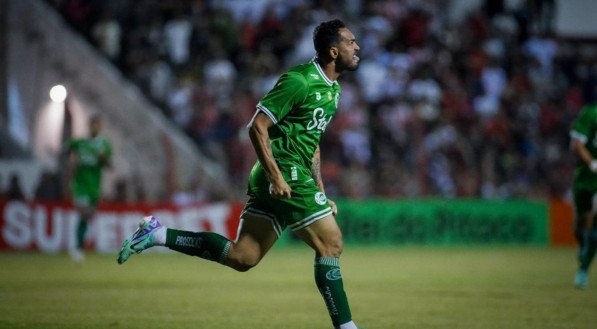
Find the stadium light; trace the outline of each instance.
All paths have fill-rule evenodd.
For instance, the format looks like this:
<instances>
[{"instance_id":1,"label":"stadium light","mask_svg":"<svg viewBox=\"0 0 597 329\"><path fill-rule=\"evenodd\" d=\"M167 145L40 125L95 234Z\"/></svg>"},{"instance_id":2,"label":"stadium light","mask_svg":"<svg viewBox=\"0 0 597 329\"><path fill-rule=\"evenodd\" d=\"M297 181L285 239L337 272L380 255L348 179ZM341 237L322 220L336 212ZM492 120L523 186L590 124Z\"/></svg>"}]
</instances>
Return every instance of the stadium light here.
<instances>
[{"instance_id":1,"label":"stadium light","mask_svg":"<svg viewBox=\"0 0 597 329\"><path fill-rule=\"evenodd\" d=\"M62 85L59 85L61 84L53 86L50 90L49 95L52 101L56 103L60 103L64 102L67 96L67 92L66 88Z\"/></svg>"}]
</instances>

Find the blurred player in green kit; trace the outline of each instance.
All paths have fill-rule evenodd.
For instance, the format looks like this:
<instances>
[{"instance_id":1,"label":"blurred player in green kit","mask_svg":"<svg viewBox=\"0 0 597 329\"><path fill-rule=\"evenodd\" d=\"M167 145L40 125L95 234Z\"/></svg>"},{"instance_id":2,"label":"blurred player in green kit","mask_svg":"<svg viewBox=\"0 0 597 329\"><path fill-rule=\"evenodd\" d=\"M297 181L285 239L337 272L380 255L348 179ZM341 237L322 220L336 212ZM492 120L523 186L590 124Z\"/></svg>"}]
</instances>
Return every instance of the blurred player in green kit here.
<instances>
[{"instance_id":1,"label":"blurred player in green kit","mask_svg":"<svg viewBox=\"0 0 597 329\"><path fill-rule=\"evenodd\" d=\"M574 171L573 190L574 212L575 216L574 225L574 232L578 245L578 253L579 267L574 280L576 288L584 289L588 283L588 270L597 249L597 224L595 220L595 211L593 207L593 202L597 189L597 103L593 103L583 108L574 123L571 132L572 146L578 157L578 162Z\"/></svg>"},{"instance_id":2,"label":"blurred player in green kit","mask_svg":"<svg viewBox=\"0 0 597 329\"><path fill-rule=\"evenodd\" d=\"M79 216L79 220L76 231L76 246L68 251L73 260L79 262L84 260L83 246L89 223L93 216L100 198L101 192L102 169L109 166L111 161L112 151L110 143L105 139L99 136L102 126L101 118L95 114L89 121L90 138L74 138L67 141L65 147L65 151L71 155L71 161L73 168L71 183L73 202L77 210Z\"/></svg>"},{"instance_id":3,"label":"blurred player in green kit","mask_svg":"<svg viewBox=\"0 0 597 329\"><path fill-rule=\"evenodd\" d=\"M359 48L352 32L339 19L320 23L314 30L313 38L316 57L307 63L293 67L281 76L273 88L258 102L256 112L248 126L248 133L258 159L250 174L248 185L248 200L241 215L241 223L237 240L233 241L212 232L189 232L164 227L155 216L147 216L141 223L139 229L124 242L118 256L118 263L122 264L132 255L154 246L164 246L183 253L218 262L235 270L244 272L257 265L287 228L291 230L315 251L314 278L329 313L333 327L340 329L358 329L352 318L347 296L344 290L339 258L343 248L342 234L334 217L338 210L335 203L326 197L320 169L320 139L335 113L340 99L341 89L337 79L342 72L356 70L360 59L357 55Z\"/></svg>"}]
</instances>

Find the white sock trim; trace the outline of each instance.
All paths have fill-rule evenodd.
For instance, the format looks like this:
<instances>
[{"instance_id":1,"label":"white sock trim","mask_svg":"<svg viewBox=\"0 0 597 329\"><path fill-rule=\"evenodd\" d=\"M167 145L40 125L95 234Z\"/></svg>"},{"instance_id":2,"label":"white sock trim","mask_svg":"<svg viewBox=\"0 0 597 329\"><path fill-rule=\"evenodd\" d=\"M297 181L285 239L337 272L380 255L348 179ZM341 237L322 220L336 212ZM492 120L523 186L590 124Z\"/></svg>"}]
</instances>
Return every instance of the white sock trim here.
<instances>
[{"instance_id":1,"label":"white sock trim","mask_svg":"<svg viewBox=\"0 0 597 329\"><path fill-rule=\"evenodd\" d=\"M166 243L166 227L163 227L163 226L159 228L153 233L153 244L159 246L164 246Z\"/></svg>"},{"instance_id":2,"label":"white sock trim","mask_svg":"<svg viewBox=\"0 0 597 329\"><path fill-rule=\"evenodd\" d=\"M358 327L356 325L353 321L351 321L341 325L340 326L338 329L358 329Z\"/></svg>"}]
</instances>

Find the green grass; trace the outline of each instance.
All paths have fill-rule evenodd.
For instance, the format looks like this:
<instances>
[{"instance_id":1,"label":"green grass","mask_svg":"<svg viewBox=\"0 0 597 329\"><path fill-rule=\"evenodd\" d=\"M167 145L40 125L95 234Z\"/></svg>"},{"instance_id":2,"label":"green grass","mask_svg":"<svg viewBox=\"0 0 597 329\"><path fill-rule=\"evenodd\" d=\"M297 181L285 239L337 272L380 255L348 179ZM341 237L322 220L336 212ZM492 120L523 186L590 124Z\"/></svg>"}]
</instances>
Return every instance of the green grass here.
<instances>
[{"instance_id":1,"label":"green grass","mask_svg":"<svg viewBox=\"0 0 597 329\"><path fill-rule=\"evenodd\" d=\"M150 253L132 257L125 265L117 266L114 255L89 255L83 265L73 264L66 255L0 253L0 328L109 328L122 328L289 329L323 329L331 327L323 302L314 285L312 274L312 255L307 247L294 248L276 248L254 269L246 273L238 273L217 264L178 254ZM597 328L597 276L592 272L589 288L583 291L573 289L572 282L576 264L574 249L514 248L360 248L348 246L342 259L342 270L355 321L368 329L415 328L520 328L529 329L564 328L580 329Z\"/></svg>"}]
</instances>

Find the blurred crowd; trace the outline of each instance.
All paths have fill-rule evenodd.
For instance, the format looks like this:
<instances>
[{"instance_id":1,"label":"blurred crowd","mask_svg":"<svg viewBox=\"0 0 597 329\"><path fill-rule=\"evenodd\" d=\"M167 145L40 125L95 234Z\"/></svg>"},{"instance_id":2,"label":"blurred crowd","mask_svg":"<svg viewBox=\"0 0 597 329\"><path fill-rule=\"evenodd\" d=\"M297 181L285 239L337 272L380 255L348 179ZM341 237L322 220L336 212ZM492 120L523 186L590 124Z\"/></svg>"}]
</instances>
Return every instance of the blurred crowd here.
<instances>
[{"instance_id":1,"label":"blurred crowd","mask_svg":"<svg viewBox=\"0 0 597 329\"><path fill-rule=\"evenodd\" d=\"M91 42L152 100L165 114L194 140L203 153L223 164L240 189L245 187L247 174L255 159L245 128L253 114L258 100L273 86L279 74L294 65L313 58L312 33L315 24L331 18L342 18L355 34L360 47L361 64L356 72L346 73L339 78L343 91L337 115L328 128L322 146L322 171L328 195L356 198L379 197L389 198L430 196L500 198L520 197L541 198L564 195L569 188L575 159L569 149L569 126L582 106L596 98L597 54L595 47L577 40L561 39L554 33L555 2L547 0L522 0L512 9L502 0L480 1L480 5L455 18L450 9L450 1L378 0L312 0L273 1L129 0L110 1L90 0L47 0L58 9L68 22Z\"/></svg>"}]
</instances>

